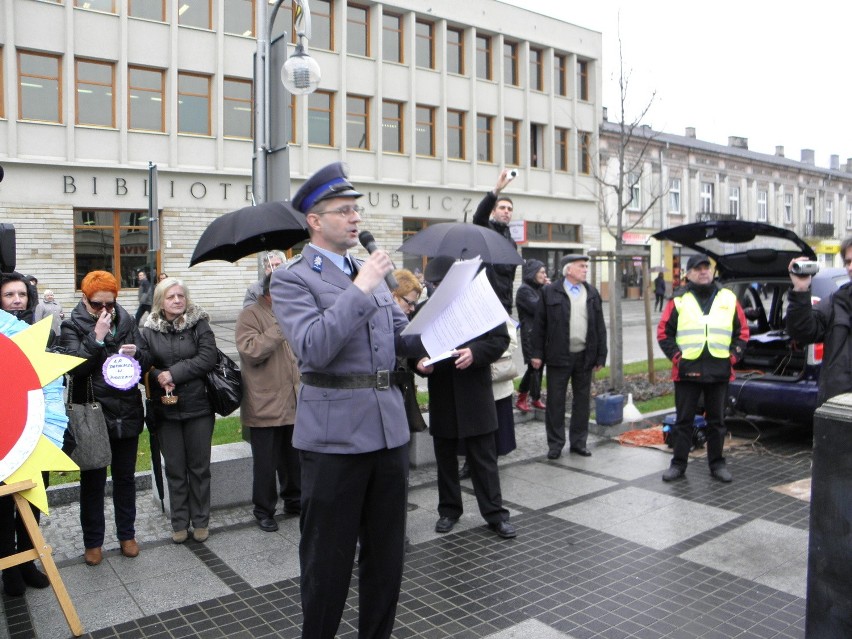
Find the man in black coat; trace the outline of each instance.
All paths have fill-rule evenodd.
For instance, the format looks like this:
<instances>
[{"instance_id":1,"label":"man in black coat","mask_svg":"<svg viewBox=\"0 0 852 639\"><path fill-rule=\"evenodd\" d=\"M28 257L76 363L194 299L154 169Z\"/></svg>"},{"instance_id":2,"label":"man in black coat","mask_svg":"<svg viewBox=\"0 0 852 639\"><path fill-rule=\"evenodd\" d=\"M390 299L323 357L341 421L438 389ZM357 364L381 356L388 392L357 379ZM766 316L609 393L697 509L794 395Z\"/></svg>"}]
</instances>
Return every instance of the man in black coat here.
<instances>
[{"instance_id":1,"label":"man in black coat","mask_svg":"<svg viewBox=\"0 0 852 639\"><path fill-rule=\"evenodd\" d=\"M496 534L503 538L516 537L516 530L509 520L509 512L502 504L494 433L498 427L497 416L491 381L491 363L499 359L508 346L510 341L506 325L503 323L458 348L457 355L428 366L422 365L426 358L421 358L416 366L418 373L428 378L430 413L430 433L433 437L438 472L439 516L435 529L438 533L447 533L453 528L463 511L457 454L460 442L464 443L472 481L481 515ZM426 268L425 278L436 285L443 279L453 262L452 258L438 257L430 261Z\"/></svg>"},{"instance_id":2,"label":"man in black coat","mask_svg":"<svg viewBox=\"0 0 852 639\"><path fill-rule=\"evenodd\" d=\"M504 169L500 175L494 189L486 194L479 204L473 218L473 223L480 226L490 228L503 236L516 247L516 242L512 239L509 227L513 213L513 203L511 199L500 194L513 178L510 170ZM516 269L516 265L502 264L486 264L486 274L498 298L508 313L512 313L513 288Z\"/></svg>"},{"instance_id":3,"label":"man in black coat","mask_svg":"<svg viewBox=\"0 0 852 639\"><path fill-rule=\"evenodd\" d=\"M565 407L567 386L570 379L572 389L572 405L569 436L569 451L586 457L592 456L587 446L590 395L593 373L603 367L607 358L606 330L602 310L602 300L597 290L586 282L589 265L588 255L570 254L563 257L561 264L563 277L543 287L536 314L533 331L531 365L538 369L545 363L548 368L547 390L548 396L545 418L548 446L548 459L558 459L565 444Z\"/></svg>"}]
</instances>

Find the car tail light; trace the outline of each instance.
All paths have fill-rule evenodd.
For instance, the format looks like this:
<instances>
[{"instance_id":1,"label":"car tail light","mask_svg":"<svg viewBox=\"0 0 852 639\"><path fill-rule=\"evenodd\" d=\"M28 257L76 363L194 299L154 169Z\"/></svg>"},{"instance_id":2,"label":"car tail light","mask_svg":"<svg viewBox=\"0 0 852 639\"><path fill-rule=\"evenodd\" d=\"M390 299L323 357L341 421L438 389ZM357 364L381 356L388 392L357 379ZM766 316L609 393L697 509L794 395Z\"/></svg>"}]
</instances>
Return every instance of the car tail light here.
<instances>
[{"instance_id":1,"label":"car tail light","mask_svg":"<svg viewBox=\"0 0 852 639\"><path fill-rule=\"evenodd\" d=\"M817 343L809 346L808 351L807 361L808 365L814 365L822 363L824 348L824 343Z\"/></svg>"}]
</instances>

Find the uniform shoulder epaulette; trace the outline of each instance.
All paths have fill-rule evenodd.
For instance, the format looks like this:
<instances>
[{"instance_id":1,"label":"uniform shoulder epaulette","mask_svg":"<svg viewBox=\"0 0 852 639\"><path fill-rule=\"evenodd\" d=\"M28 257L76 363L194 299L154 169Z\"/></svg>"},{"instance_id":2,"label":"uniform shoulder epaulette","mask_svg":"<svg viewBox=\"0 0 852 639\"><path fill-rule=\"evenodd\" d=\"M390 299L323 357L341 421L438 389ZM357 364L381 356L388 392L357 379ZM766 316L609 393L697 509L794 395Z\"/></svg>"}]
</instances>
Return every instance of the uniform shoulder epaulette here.
<instances>
[{"instance_id":1,"label":"uniform shoulder epaulette","mask_svg":"<svg viewBox=\"0 0 852 639\"><path fill-rule=\"evenodd\" d=\"M288 270L293 266L300 262L304 256L300 253L290 259L284 264L284 268Z\"/></svg>"}]
</instances>

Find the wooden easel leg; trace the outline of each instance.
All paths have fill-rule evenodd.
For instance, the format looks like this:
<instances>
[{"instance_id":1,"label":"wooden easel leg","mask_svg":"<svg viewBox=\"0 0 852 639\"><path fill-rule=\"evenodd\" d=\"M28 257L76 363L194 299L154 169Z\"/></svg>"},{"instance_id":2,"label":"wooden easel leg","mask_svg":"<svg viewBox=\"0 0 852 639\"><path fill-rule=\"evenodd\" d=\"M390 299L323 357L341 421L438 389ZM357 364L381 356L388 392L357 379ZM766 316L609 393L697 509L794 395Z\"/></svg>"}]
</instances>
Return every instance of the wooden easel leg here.
<instances>
[{"instance_id":1,"label":"wooden easel leg","mask_svg":"<svg viewBox=\"0 0 852 639\"><path fill-rule=\"evenodd\" d=\"M19 516L23 519L26 529L44 567L47 575L70 629L76 638L83 634L83 627L62 580L52 556L52 547L47 544L33 515L29 502L18 493L13 494Z\"/></svg>"}]
</instances>

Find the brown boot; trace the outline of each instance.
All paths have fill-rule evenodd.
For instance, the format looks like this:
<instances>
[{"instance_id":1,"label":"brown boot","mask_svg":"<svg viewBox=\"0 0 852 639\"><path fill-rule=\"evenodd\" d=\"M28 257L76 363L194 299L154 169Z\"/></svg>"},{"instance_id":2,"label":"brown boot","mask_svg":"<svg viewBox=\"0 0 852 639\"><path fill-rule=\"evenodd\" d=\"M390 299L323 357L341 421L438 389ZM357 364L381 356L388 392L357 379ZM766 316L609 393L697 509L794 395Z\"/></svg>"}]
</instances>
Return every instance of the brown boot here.
<instances>
[{"instance_id":1,"label":"brown boot","mask_svg":"<svg viewBox=\"0 0 852 639\"><path fill-rule=\"evenodd\" d=\"M97 547L95 548L86 548L84 555L85 563L90 566L96 566L101 563L103 558L102 553L102 547Z\"/></svg>"},{"instance_id":2,"label":"brown boot","mask_svg":"<svg viewBox=\"0 0 852 639\"><path fill-rule=\"evenodd\" d=\"M132 558L138 556L139 552L139 548L138 544L135 539L130 539L128 540L121 540L120 543L121 552L125 557Z\"/></svg>"},{"instance_id":3,"label":"brown boot","mask_svg":"<svg viewBox=\"0 0 852 639\"><path fill-rule=\"evenodd\" d=\"M518 410L525 413L530 412L531 408L528 399L528 392L522 392L518 394L518 399L515 405Z\"/></svg>"}]
</instances>

